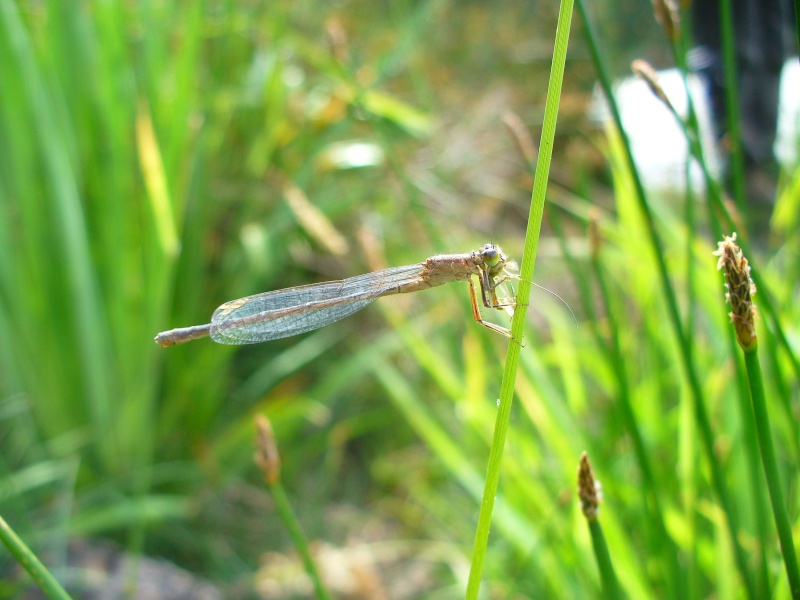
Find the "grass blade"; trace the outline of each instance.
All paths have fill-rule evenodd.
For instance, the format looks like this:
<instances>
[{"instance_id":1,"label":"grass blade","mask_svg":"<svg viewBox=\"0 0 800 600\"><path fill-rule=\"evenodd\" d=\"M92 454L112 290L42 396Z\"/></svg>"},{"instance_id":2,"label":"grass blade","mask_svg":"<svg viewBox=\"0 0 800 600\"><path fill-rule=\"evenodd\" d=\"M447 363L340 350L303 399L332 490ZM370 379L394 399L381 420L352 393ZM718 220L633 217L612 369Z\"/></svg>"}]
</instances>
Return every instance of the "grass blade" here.
<instances>
[{"instance_id":1,"label":"grass blade","mask_svg":"<svg viewBox=\"0 0 800 600\"><path fill-rule=\"evenodd\" d=\"M573 0L564 0L560 5L557 29L540 146L525 240L516 307L511 328L513 339L509 345L500 393L500 405L497 413L484 490L476 533L466 597L472 599L478 596L502 462L504 447L509 425L510 414L530 293L540 232L560 99L572 14Z\"/></svg>"},{"instance_id":2,"label":"grass blade","mask_svg":"<svg viewBox=\"0 0 800 600\"><path fill-rule=\"evenodd\" d=\"M4 519L0 516L0 539L9 551L48 597L52 599L68 600L70 596L41 562L38 558L16 534Z\"/></svg>"}]
</instances>

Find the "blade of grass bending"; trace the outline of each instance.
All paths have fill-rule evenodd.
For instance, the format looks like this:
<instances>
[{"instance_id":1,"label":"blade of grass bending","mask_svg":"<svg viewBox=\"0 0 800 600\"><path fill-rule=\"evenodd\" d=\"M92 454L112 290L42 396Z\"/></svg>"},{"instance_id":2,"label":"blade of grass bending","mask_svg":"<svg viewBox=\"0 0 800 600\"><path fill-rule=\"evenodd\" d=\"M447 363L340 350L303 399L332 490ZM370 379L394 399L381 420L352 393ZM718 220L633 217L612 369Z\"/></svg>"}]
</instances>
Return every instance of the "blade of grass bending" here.
<instances>
[{"instance_id":1,"label":"blade of grass bending","mask_svg":"<svg viewBox=\"0 0 800 600\"><path fill-rule=\"evenodd\" d=\"M668 101L668 107L687 141L689 152L701 169L707 192L708 221L716 238L720 238L720 219L725 217L730 224L732 220L723 201L719 185L710 172L701 140L702 136L689 83L689 69L686 62L687 30L681 27L681 38L672 40L673 57L681 74L687 103L687 115L685 120ZM767 570L768 563L766 555L768 523L765 518L766 512L766 502L760 484L760 471L755 443L745 443L743 447L747 466L747 475L752 484L753 514L760 542L757 549L758 559L750 562L756 564L756 582L762 593L769 595L769 576ZM726 90L728 106L728 129L732 138L731 161L732 184L737 207L741 214L743 207L743 185L737 85L727 85ZM695 301L693 274L692 242L695 238L694 205L689 168L691 161L686 161L686 203L687 244L686 255L687 307L693 306ZM737 368L737 397L742 418L743 438L748 442L755 441L755 432L747 416L749 395L743 373ZM731 25L730 0L723 0L723 38L726 46L730 46ZM733 60L732 48L726 47L725 60L726 81L732 82L736 80L735 66ZM688 309L683 329L688 332L694 330L693 310ZM732 334L727 337L732 349L736 345ZM715 206L719 214L714 211Z\"/></svg>"},{"instance_id":2,"label":"blade of grass bending","mask_svg":"<svg viewBox=\"0 0 800 600\"><path fill-rule=\"evenodd\" d=\"M693 358L691 345L682 324L676 296L670 281L665 256L646 194L633 157L629 139L623 126L619 109L614 98L607 70L601 58L593 26L590 21L583 0L578 0L577 4L593 61L610 110L622 141L635 189L635 193L647 230L668 311L670 324L677 339L682 366L692 394L695 415L703 448L711 473L713 486L725 517L734 551L735 560L749 597L754 598L758 597L748 565L747 557L740 543L738 522L721 467L715 452L715 442L710 418L705 407L703 394Z\"/></svg>"},{"instance_id":3,"label":"blade of grass bending","mask_svg":"<svg viewBox=\"0 0 800 600\"><path fill-rule=\"evenodd\" d=\"M41 590L46 594L48 598L64 600L70 600L69 595L41 562L38 558L16 534L4 519L0 515L0 539L17 561L28 573Z\"/></svg>"},{"instance_id":4,"label":"blade of grass bending","mask_svg":"<svg viewBox=\"0 0 800 600\"><path fill-rule=\"evenodd\" d=\"M722 197L719 184L710 173L701 142L700 128L689 87L687 74L688 70L685 58L685 40L681 38L683 45L679 48L673 43L673 57L683 75L684 87L687 101L688 113L686 122L677 113L672 106L668 106L686 139L691 157L695 158L702 171L708 199L707 206L709 223L715 240L721 238L724 230L730 231L736 229L736 225ZM744 161L742 157L741 130L739 120L739 102L733 38L734 38L730 0L721 1L723 56L725 81L730 84L725 86L727 110L726 111L728 132L731 139L731 181L735 203L739 212L744 214ZM772 294L764 282L760 282L760 286L762 310L769 315L779 344L785 350L796 376L800 379L800 363L785 335L779 316L770 299ZM745 240L739 240L739 245L747 256L751 254Z\"/></svg>"},{"instance_id":5,"label":"blade of grass bending","mask_svg":"<svg viewBox=\"0 0 800 600\"><path fill-rule=\"evenodd\" d=\"M736 228L735 221L730 214L723 200L719 185L710 173L700 141L700 131L689 92L688 85L685 85L686 93L689 106L689 122L685 122L678 114L673 111L674 116L679 127L686 138L690 153L700 167L703 175L709 201L707 204L708 220L715 238L720 239L723 229L730 231ZM761 308L770 318L778 343L784 350L789 360L796 377L800 378L800 362L786 336L778 313L771 299L773 294L764 282L760 282ZM751 255L745 239L737 241L745 254ZM738 124L730 135L738 135ZM742 175L738 176L734 173L734 186L738 185L735 180ZM739 168L734 162L734 172ZM735 193L743 193L734 189Z\"/></svg>"},{"instance_id":6,"label":"blade of grass bending","mask_svg":"<svg viewBox=\"0 0 800 600\"><path fill-rule=\"evenodd\" d=\"M701 133L688 82L684 34L680 41L683 45L679 48L673 43L673 56L682 76L687 102L687 119L683 119L668 100L666 104L687 141L690 154L701 168L707 192L707 202L708 220L715 239L721 238L723 229L728 230L735 229L735 223L723 200L719 184L710 173L701 141ZM738 90L737 85L727 85L726 89L728 108L728 127L732 141L731 160L731 178L737 206L740 213L744 204L743 195L743 172L739 123ZM796 376L800 379L800 364L784 333L779 316L772 303L770 290L763 281L759 286L763 298L762 307L771 320L779 344L786 352ZM723 40L725 44L725 81L736 82L736 72L731 44L732 31L731 14L723 14ZM785 401L784 406L789 417L787 421L794 429L794 439L798 438L796 425L789 406ZM762 579L766 581L766 561L761 560ZM743 240L738 241L745 254L749 254L747 246ZM685 326L686 331L692 331L691 321L688 317ZM690 209L692 202L687 201L687 224ZM687 293L690 306L692 295L690 288ZM723 6L723 13L730 10L730 6ZM757 508L759 515L764 512ZM687 272L687 282L691 280ZM729 342L734 343L732 335ZM690 181L687 173L686 182ZM693 239L690 233L688 240Z\"/></svg>"},{"instance_id":7,"label":"blade of grass bending","mask_svg":"<svg viewBox=\"0 0 800 600\"><path fill-rule=\"evenodd\" d=\"M673 55L678 66L682 73L688 109L688 115L685 121L670 103L666 102L687 142L690 155L697 161L702 173L707 192L707 204L708 220L715 239L722 237L722 231L736 229L736 224L723 200L719 184L710 173L701 142L701 133L688 82L685 52L673 46ZM730 136L732 140L731 179L738 209L741 214L743 203L743 169L741 155L740 129L738 115L738 104L737 85L726 86ZM762 294L762 307L771 320L779 344L785 350L796 376L800 379L800 363L784 333L779 316L772 303L770 290L763 281L759 286ZM736 74L732 50L726 49L725 59L726 81L736 81ZM731 27L728 14L723 20L723 38L732 36L731 31L726 31L726 27ZM745 254L750 254L745 240L738 241ZM690 323L686 323L686 330L691 331ZM726 45L730 45L730 39L725 39ZM795 422L790 417L789 422Z\"/></svg>"},{"instance_id":8,"label":"blade of grass bending","mask_svg":"<svg viewBox=\"0 0 800 600\"><path fill-rule=\"evenodd\" d=\"M511 329L514 340L522 341L540 231L553 145L573 8L573 0L563 0L560 5L557 29L546 103L540 146L521 266L516 309L513 317ZM507 435L521 344L512 340L509 344L500 395L500 405L497 413L484 490L476 533L466 597L472 599L477 598L485 559L492 516L499 479L505 441Z\"/></svg>"},{"instance_id":9,"label":"blade of grass bending","mask_svg":"<svg viewBox=\"0 0 800 600\"><path fill-rule=\"evenodd\" d=\"M730 0L720 0L722 32L723 62L725 81L727 130L731 141L730 156L730 183L738 211L745 215L744 190L744 167L741 138L738 76L736 68L733 40L734 36ZM720 219L724 218L728 227L732 227L733 221L723 200L719 185L710 173L701 141L701 133L688 81L689 70L686 63L686 30L682 29L682 36L672 44L674 59L682 75L687 102L687 117L685 121L671 105L669 107L686 139L690 153L701 167L707 191L708 200L707 204L709 221L716 239L722 237ZM743 435L746 442L744 446L754 505L753 512L760 542L758 546L757 579L762 593L770 595L769 584L768 563L766 554L768 530L766 503L761 486L757 483L761 476L758 466L758 452L755 441L756 432L749 418L749 392L744 373L737 369L738 386L737 393L742 420ZM783 333L778 317L768 300L765 307L772 320L780 340ZM791 348L786 344L787 352L797 371L798 365ZM690 310L684 327L686 331L693 331ZM783 406L789 415L788 423L795 425L788 403L784 402ZM690 221L692 198L687 198L687 225ZM727 338L733 351L736 343L732 333ZM688 291L688 306L692 305L691 287ZM687 280L691 286L691 272L687 273ZM770 343L769 347L772 351L775 347ZM764 288L764 293L768 296L768 290ZM694 231L690 224L689 232ZM687 172L686 182L690 180ZM689 243L693 237L690 232Z\"/></svg>"},{"instance_id":10,"label":"blade of grass bending","mask_svg":"<svg viewBox=\"0 0 800 600\"><path fill-rule=\"evenodd\" d=\"M473 468L469 459L463 450L448 434L435 419L427 405L419 400L400 373L386 360L376 360L372 370L378 381L382 384L392 401L403 414L405 418L442 464L450 471L462 487L474 498L479 499L482 490L480 472ZM508 503L503 503L502 499L498 504L497 517L497 528L513 547L524 553L537 553L541 545L541 539L522 514ZM550 572L556 572L555 566L544 563ZM547 556L543 561L552 560Z\"/></svg>"},{"instance_id":11,"label":"blade of grass bending","mask_svg":"<svg viewBox=\"0 0 800 600\"><path fill-rule=\"evenodd\" d=\"M730 224L732 220L723 200L719 185L710 172L703 147L700 126L689 84L690 69L687 64L686 57L689 41L686 27L681 29L681 36L672 43L673 56L681 74L687 102L687 115L685 121L676 111L672 111L678 125L686 139L690 154L701 168L707 192L706 204L709 222L717 240L720 236L720 217L725 217ZM737 368L737 386L736 393L742 418L743 437L747 442L743 446L747 468L747 476L751 483L753 507L751 511L756 525L759 544L754 553L758 553L758 559L754 561L756 582L763 594L770 595L768 564L766 553L768 529L766 502L762 487L757 483L760 479L754 429L748 418L748 402L749 394L742 370ZM743 165L739 119L738 86L726 85L728 129L732 141L731 154L731 184L737 209L741 214L744 206ZM696 232L693 215L694 196L691 191L689 167L691 162L687 160L686 171L687 193L686 206L687 240L687 306L693 306L695 299L693 292L693 264L691 248ZM737 77L731 40L732 36L732 18L730 14L730 0L721 0L725 78L727 82L735 82ZM694 329L693 312L688 309L684 329L689 332ZM727 337L732 350L736 344L732 334ZM715 206L720 214L714 213Z\"/></svg>"}]
</instances>

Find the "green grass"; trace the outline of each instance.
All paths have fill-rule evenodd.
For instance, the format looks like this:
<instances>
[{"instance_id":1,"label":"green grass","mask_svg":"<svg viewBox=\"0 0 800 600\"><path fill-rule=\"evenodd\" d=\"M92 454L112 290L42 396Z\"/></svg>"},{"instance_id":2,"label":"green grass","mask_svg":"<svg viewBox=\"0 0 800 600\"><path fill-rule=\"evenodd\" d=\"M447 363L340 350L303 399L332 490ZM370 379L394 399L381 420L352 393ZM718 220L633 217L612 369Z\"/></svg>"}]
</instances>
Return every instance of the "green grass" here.
<instances>
[{"instance_id":1,"label":"green grass","mask_svg":"<svg viewBox=\"0 0 800 600\"><path fill-rule=\"evenodd\" d=\"M466 597L473 599L478 598L495 502L500 478L522 345L538 246L558 114L558 107L560 102L573 7L572 0L566 0L561 3L546 104L539 152L536 162L530 212L528 218L522 262L519 273L520 277L516 298L518 305L515 309L511 329L511 339L507 352L493 436L472 557L472 563Z\"/></svg>"},{"instance_id":2,"label":"green grass","mask_svg":"<svg viewBox=\"0 0 800 600\"><path fill-rule=\"evenodd\" d=\"M77 8L21 1L0 3L0 473L0 514L58 579L67 542L74 537L109 537L129 551L164 556L236 594L273 575L293 545L252 462L252 416L264 413L273 424L282 460L280 509L294 514L310 542L338 550L341 561L358 554L362 571L380 573L391 592L414 580L414 598L464 596L500 398L513 397L491 524L480 581L485 597L601 597L603 583L594 554L598 538L578 508L576 468L586 450L604 492L597 523L624 597L790 597L760 458L744 362L734 338L713 251L722 234L737 228L757 286L759 352L777 474L790 526L797 528L800 445L796 299L800 170L784 174L769 254L754 245L714 185L707 194L655 194L639 184L617 129L588 134L563 103L552 163L560 185L549 185L534 279L568 299L581 325L549 294L533 290L529 303L516 376L502 387L508 341L472 323L466 286L454 285L408 297L389 297L342 323L300 337L234 349L203 340L164 351L151 340L162 329L206 322L217 304L249 293L353 275L388 265L411 264L438 252L464 252L493 239L533 269L525 233L532 174L500 119L510 106L538 139L557 14L556 7L511 2L500 9L444 2L336 5L264 3L89 3ZM562 100L587 88L610 52L592 54L585 13L572 35ZM284 197L295 185L346 243L343 254ZM373 151L370 165L331 160L334 152L364 142ZM30 582L20 575L3 583L0 595L11 598ZM650 51L680 58L684 42L664 42ZM0 572L11 568L11 555L0 555ZM348 37L326 37L338 24ZM586 157L605 160L600 174Z\"/></svg>"}]
</instances>

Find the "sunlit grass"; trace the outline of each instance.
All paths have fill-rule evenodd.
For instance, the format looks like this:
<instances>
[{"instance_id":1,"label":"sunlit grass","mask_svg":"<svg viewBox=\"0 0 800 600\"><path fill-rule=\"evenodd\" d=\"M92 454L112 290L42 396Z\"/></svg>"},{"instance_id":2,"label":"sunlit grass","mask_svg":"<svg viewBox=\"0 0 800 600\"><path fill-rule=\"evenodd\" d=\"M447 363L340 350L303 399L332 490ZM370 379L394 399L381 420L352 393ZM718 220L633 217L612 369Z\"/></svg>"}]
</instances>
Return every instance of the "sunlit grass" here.
<instances>
[{"instance_id":1,"label":"sunlit grass","mask_svg":"<svg viewBox=\"0 0 800 600\"><path fill-rule=\"evenodd\" d=\"M356 37L351 13L337 24L320 11L274 4L226 6L96 3L83 10L19 2L0 7L0 393L0 513L41 557L60 556L70 537L111 537L131 551L163 555L225 586L253 578L265 552L290 553L290 542L252 465L252 416L268 415L281 447L283 488L310 541L372 549L369 567L380 573L383 559L402 574L427 564L425 592L464 596L501 387L507 341L472 322L466 285L454 284L412 296L386 298L348 320L298 338L239 349L199 341L164 351L151 341L163 329L206 322L217 304L247 294L418 262L437 252L467 252L492 239L521 261L527 178L522 158L508 187L492 188L483 141L451 133L477 115L447 114L452 72L423 53L430 41L465 40L486 13L479 6L393 4L390 19L373 6L375 24ZM531 294L508 431L481 581L491 597L599 597L603 583L577 497L576 468L584 450L604 488L600 515L605 543L623 594L629 597L789 597L760 464L744 366L729 325L714 257L718 229L734 226L723 195L640 193L619 131L611 127L592 138L608 162L613 198L602 183L549 190L542 241L562 254L537 258L536 280L565 292L581 326L546 292ZM795 171L781 196L774 223L785 238L770 256L751 255L755 278L766 304L758 327L766 403L790 525L797 522L798 398L796 225L798 177ZM537 139L544 86L527 78L542 65L522 62L523 50L502 66L472 39L459 76L508 72L498 87L519 80L517 111ZM496 28L524 19L499 9L490 13ZM378 552L379 542L394 543L392 560ZM369 160L341 151L370 148ZM500 113L481 116L502 129ZM552 45L554 18L542 35ZM560 167L572 173L586 167L571 162ZM343 508L357 515L343 526Z\"/></svg>"}]
</instances>

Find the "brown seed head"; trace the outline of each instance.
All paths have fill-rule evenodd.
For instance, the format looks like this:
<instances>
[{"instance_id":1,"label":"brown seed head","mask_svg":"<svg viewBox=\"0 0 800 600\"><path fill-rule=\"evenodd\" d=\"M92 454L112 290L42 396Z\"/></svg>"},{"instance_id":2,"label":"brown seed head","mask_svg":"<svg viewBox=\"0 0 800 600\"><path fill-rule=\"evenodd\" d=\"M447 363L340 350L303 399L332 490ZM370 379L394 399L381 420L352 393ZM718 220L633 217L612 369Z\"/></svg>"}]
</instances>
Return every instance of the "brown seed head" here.
<instances>
[{"instance_id":1,"label":"brown seed head","mask_svg":"<svg viewBox=\"0 0 800 600\"><path fill-rule=\"evenodd\" d=\"M599 510L599 505L602 501L601 483L595 477L586 452L582 452L581 458L578 470L578 494L581 504L581 510L589 521L596 520Z\"/></svg>"},{"instance_id":2,"label":"brown seed head","mask_svg":"<svg viewBox=\"0 0 800 600\"><path fill-rule=\"evenodd\" d=\"M731 305L730 317L735 329L738 343L745 351L756 347L757 341L755 326L756 307L752 301L752 297L756 292L756 287L750 276L750 267L740 248L735 244L736 236L735 231L732 236L725 236L722 242L718 242L718 250L712 254L719 257L717 269L724 271L727 291L725 298L727 303Z\"/></svg>"},{"instance_id":3,"label":"brown seed head","mask_svg":"<svg viewBox=\"0 0 800 600\"><path fill-rule=\"evenodd\" d=\"M677 112L669 99L660 83L657 73L647 61L641 59L637 59L631 62L631 69L633 73L645 81L651 91L673 114L677 116Z\"/></svg>"},{"instance_id":4,"label":"brown seed head","mask_svg":"<svg viewBox=\"0 0 800 600\"><path fill-rule=\"evenodd\" d=\"M599 254L602 247L603 240L600 228L600 222L601 215L599 210L596 206L591 208L589 212L588 231L588 239L590 252L592 257L597 257Z\"/></svg>"},{"instance_id":5,"label":"brown seed head","mask_svg":"<svg viewBox=\"0 0 800 600\"><path fill-rule=\"evenodd\" d=\"M255 419L256 434L254 460L256 464L261 471L267 484L272 486L278 483L280 475L280 459L271 426L269 422L265 417L258 415Z\"/></svg>"},{"instance_id":6,"label":"brown seed head","mask_svg":"<svg viewBox=\"0 0 800 600\"><path fill-rule=\"evenodd\" d=\"M653 7L656 18L670 41L676 41L680 35L681 26L680 13L674 0L653 0Z\"/></svg>"}]
</instances>

